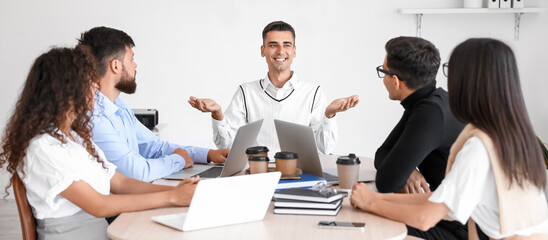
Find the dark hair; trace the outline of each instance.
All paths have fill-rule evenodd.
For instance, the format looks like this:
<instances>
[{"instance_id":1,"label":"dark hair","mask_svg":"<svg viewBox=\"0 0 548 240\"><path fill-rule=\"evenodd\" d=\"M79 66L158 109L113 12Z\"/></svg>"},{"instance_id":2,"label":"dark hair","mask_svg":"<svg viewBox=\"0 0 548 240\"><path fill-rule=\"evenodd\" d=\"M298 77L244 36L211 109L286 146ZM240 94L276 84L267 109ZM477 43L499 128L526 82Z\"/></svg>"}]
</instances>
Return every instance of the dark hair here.
<instances>
[{"instance_id":1,"label":"dark hair","mask_svg":"<svg viewBox=\"0 0 548 240\"><path fill-rule=\"evenodd\" d=\"M96 60L98 74L101 78L106 72L109 62L114 59L122 59L125 53L125 47L127 46L131 48L135 46L135 45L131 37L123 31L102 26L93 28L86 32L82 33L80 39L78 39L78 43L84 45L89 46Z\"/></svg>"},{"instance_id":2,"label":"dark hair","mask_svg":"<svg viewBox=\"0 0 548 240\"><path fill-rule=\"evenodd\" d=\"M67 112L73 111L75 118L70 128L83 139L83 145L86 149L98 162L102 163L91 141L91 131L92 127L90 111L93 107L92 83L96 83L98 79L95 72L95 65L93 57L85 47L78 47L74 49L64 48L54 48L38 57L33 64L27 78L12 115L7 125L2 140L2 151L0 155L0 169L7 163L7 171L13 175L16 171L20 171L24 177L23 160L31 140L37 135L48 134L66 144L65 138L56 130L65 123ZM7 196L7 190L13 183L12 179L5 190Z\"/></svg>"},{"instance_id":3,"label":"dark hair","mask_svg":"<svg viewBox=\"0 0 548 240\"><path fill-rule=\"evenodd\" d=\"M405 37L401 36L390 40L386 43L385 47L387 55L387 65L390 71L396 73L400 80L405 81L406 86L411 89L415 90L434 82L440 65L440 55L438 49L430 42L424 39L416 37Z\"/></svg>"},{"instance_id":4,"label":"dark hair","mask_svg":"<svg viewBox=\"0 0 548 240\"><path fill-rule=\"evenodd\" d=\"M263 44L264 46L265 42L267 33L271 31L290 31L292 34L294 42L296 37L293 27L289 24L285 22L281 21L276 21L269 23L263 30L262 34Z\"/></svg>"},{"instance_id":5,"label":"dark hair","mask_svg":"<svg viewBox=\"0 0 548 240\"><path fill-rule=\"evenodd\" d=\"M481 38L477 39L469 39L459 45L454 49L449 61L448 84L449 100L450 106L456 118L463 122L469 122L490 136L494 144L506 177L510 177L510 183L515 180L522 187L525 180L529 181L539 188L544 188L546 181L545 168L542 154L530 121L528 115L521 90L517 65L513 52L506 44L494 39Z\"/></svg>"}]
</instances>

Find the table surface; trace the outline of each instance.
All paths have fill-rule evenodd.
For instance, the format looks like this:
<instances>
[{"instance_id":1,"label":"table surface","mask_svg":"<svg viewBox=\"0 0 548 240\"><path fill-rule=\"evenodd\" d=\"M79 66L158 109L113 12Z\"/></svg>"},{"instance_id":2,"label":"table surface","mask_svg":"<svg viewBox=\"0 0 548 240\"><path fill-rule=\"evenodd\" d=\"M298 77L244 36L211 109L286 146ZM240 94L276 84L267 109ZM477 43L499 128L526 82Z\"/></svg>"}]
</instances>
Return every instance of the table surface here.
<instances>
[{"instance_id":1,"label":"table surface","mask_svg":"<svg viewBox=\"0 0 548 240\"><path fill-rule=\"evenodd\" d=\"M159 224L151 220L152 216L187 212L189 207L169 207L135 212L123 213L108 227L108 236L113 239L174 239L178 238L193 239L213 238L224 239L343 239L347 238L358 239L404 239L408 233L404 224L352 208L348 197L343 200L343 207L337 216L282 215L273 213L273 202L269 207L263 220L259 221L200 230L185 232L179 231ZM367 224L365 230L343 229L326 229L317 227L318 221L334 221L363 222ZM361 162L360 169L360 174L374 174L373 159L360 157ZM335 168L336 155L327 155L321 156L322 168ZM156 180L155 184L175 185L179 181L167 180ZM374 188L374 184L368 184L369 188Z\"/></svg>"}]
</instances>

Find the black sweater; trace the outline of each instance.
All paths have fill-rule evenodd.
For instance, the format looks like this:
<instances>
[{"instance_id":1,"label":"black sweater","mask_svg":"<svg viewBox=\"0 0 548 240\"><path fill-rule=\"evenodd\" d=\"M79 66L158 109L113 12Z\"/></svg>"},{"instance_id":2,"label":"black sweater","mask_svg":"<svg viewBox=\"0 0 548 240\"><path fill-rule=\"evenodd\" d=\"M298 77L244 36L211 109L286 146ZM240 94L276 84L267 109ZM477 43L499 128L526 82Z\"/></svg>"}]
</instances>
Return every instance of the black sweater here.
<instances>
[{"instance_id":1,"label":"black sweater","mask_svg":"<svg viewBox=\"0 0 548 240\"><path fill-rule=\"evenodd\" d=\"M405 186L411 174L417 167L428 183L431 190L435 190L444 178L449 149L465 125L456 120L451 111L449 105L447 92L441 88L435 88L435 83L421 88L404 99L401 103L405 110L402 117L385 141L378 149L375 155L375 168L377 169L376 186L379 192L397 192Z\"/></svg>"}]
</instances>

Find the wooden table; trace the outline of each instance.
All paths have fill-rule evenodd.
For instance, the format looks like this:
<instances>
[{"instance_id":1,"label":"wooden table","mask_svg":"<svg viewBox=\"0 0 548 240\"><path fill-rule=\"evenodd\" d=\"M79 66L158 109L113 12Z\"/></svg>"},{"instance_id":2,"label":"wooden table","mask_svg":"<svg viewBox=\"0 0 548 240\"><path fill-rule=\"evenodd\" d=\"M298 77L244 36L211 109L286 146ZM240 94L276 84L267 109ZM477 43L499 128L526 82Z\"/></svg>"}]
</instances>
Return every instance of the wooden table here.
<instances>
[{"instance_id":1,"label":"wooden table","mask_svg":"<svg viewBox=\"0 0 548 240\"><path fill-rule=\"evenodd\" d=\"M156 223L151 220L151 216L188 212L188 207L173 207L126 213L121 214L108 228L108 236L113 239L223 239L340 239L404 239L407 234L405 224L374 215L351 207L347 196L343 201L342 209L337 216L282 215L273 213L273 203L271 203L263 221L252 222L221 227L186 232L182 232ZM366 230L326 229L316 227L319 221L335 221L366 222ZM360 174L374 174L373 159L360 157L361 162L360 169ZM337 156L330 155L321 157L323 168L329 168L337 167L335 163ZM159 180L154 183L173 185L178 181ZM368 184L371 188L375 184Z\"/></svg>"}]
</instances>

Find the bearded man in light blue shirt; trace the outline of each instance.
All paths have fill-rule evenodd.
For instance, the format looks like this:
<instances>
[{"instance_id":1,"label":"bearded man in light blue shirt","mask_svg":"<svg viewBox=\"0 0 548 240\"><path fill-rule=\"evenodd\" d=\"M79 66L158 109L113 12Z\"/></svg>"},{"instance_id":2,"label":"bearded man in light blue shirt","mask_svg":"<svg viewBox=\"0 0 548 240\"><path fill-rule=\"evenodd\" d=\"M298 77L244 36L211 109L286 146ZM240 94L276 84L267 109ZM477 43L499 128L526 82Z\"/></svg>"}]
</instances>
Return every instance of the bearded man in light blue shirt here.
<instances>
[{"instance_id":1,"label":"bearded man in light blue shirt","mask_svg":"<svg viewBox=\"0 0 548 240\"><path fill-rule=\"evenodd\" d=\"M93 130L93 140L103 151L109 161L118 166L117 170L126 176L149 182L179 171L184 168L191 167L193 163L207 163L211 161L217 163L224 163L228 154L228 149L212 150L204 148L189 146L182 146L163 141L137 120L133 112L119 97L121 92L131 94L135 92L136 86L135 78L137 65L132 58L134 54L131 48L135 45L131 37L122 31L105 27L95 27L82 34L78 44L89 46L96 61L96 71L100 81L99 91L97 93L95 107L92 120L94 125Z\"/></svg>"}]
</instances>

